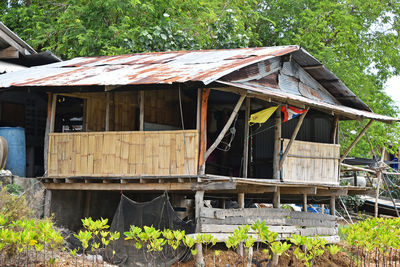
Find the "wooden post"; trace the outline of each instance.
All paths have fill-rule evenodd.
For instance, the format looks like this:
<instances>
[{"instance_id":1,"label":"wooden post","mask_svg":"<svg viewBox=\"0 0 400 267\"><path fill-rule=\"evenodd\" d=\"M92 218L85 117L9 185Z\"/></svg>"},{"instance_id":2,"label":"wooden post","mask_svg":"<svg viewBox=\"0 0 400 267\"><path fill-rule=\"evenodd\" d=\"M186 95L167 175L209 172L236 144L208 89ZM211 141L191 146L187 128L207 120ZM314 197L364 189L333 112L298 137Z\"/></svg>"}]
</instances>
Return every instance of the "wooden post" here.
<instances>
[{"instance_id":1,"label":"wooden post","mask_svg":"<svg viewBox=\"0 0 400 267\"><path fill-rule=\"evenodd\" d=\"M55 117L56 109L57 98L57 94L53 94L52 97L51 113L50 122L50 126L49 130L51 133L54 132Z\"/></svg>"},{"instance_id":2,"label":"wooden post","mask_svg":"<svg viewBox=\"0 0 400 267\"><path fill-rule=\"evenodd\" d=\"M280 162L281 142L281 106L279 105L275 113L275 129L274 144L273 165L273 179L280 179L280 170L279 166Z\"/></svg>"},{"instance_id":3,"label":"wooden post","mask_svg":"<svg viewBox=\"0 0 400 267\"><path fill-rule=\"evenodd\" d=\"M334 195L330 197L330 208L329 206L330 210L330 215L336 216L335 215L336 212L335 207L335 201L336 197Z\"/></svg>"},{"instance_id":4,"label":"wooden post","mask_svg":"<svg viewBox=\"0 0 400 267\"><path fill-rule=\"evenodd\" d=\"M343 161L352 149L358 142L368 129L371 125L374 120L372 118L356 138L343 154L341 158L339 163L342 163Z\"/></svg>"},{"instance_id":5,"label":"wooden post","mask_svg":"<svg viewBox=\"0 0 400 267\"><path fill-rule=\"evenodd\" d=\"M380 161L379 162L378 168L376 172L377 178L377 186L375 194L375 202L374 213L376 219L378 217L379 209L379 202L378 204L379 198L379 194L382 177L382 167L384 159L385 149L386 148L383 148Z\"/></svg>"},{"instance_id":6,"label":"wooden post","mask_svg":"<svg viewBox=\"0 0 400 267\"><path fill-rule=\"evenodd\" d=\"M45 189L44 196L44 213L44 217L50 217L51 215L51 199L52 191L50 190Z\"/></svg>"},{"instance_id":7,"label":"wooden post","mask_svg":"<svg viewBox=\"0 0 400 267\"><path fill-rule=\"evenodd\" d=\"M293 132L290 140L280 160L279 165L279 171L281 170L284 162L294 141L297 136L297 135L305 117L310 108L308 106L306 110L299 118L299 120Z\"/></svg>"},{"instance_id":8,"label":"wooden post","mask_svg":"<svg viewBox=\"0 0 400 267\"><path fill-rule=\"evenodd\" d=\"M197 103L196 120L196 128L199 133L200 133L201 118L201 114L202 100L201 102L202 96L202 90L200 89L198 89L197 99Z\"/></svg>"},{"instance_id":9,"label":"wooden post","mask_svg":"<svg viewBox=\"0 0 400 267\"><path fill-rule=\"evenodd\" d=\"M338 131L339 117L336 115L335 114L333 125L333 130L332 130L330 139L332 144L337 144L337 135Z\"/></svg>"},{"instance_id":10,"label":"wooden post","mask_svg":"<svg viewBox=\"0 0 400 267\"><path fill-rule=\"evenodd\" d=\"M48 153L49 139L50 125L51 121L52 103L52 93L48 93L48 102L47 115L45 132L44 147L44 176L47 176L48 170Z\"/></svg>"},{"instance_id":11,"label":"wooden post","mask_svg":"<svg viewBox=\"0 0 400 267\"><path fill-rule=\"evenodd\" d=\"M91 195L91 191L86 191L85 194L85 201L84 205L83 216L84 218L88 218L89 217L90 207Z\"/></svg>"},{"instance_id":12,"label":"wooden post","mask_svg":"<svg viewBox=\"0 0 400 267\"><path fill-rule=\"evenodd\" d=\"M238 204L239 208L244 208L245 204L245 200L244 198L245 194L243 193L238 193Z\"/></svg>"},{"instance_id":13,"label":"wooden post","mask_svg":"<svg viewBox=\"0 0 400 267\"><path fill-rule=\"evenodd\" d=\"M144 107L145 101L144 97L144 92L142 89L139 94L139 106L140 110L139 119L139 129L140 131L144 131L144 119L145 105Z\"/></svg>"},{"instance_id":14,"label":"wooden post","mask_svg":"<svg viewBox=\"0 0 400 267\"><path fill-rule=\"evenodd\" d=\"M220 143L229 129L233 122L244 100L246 96L246 94L242 94L240 97L229 118L223 129L221 131L217 138L214 142L208 149L205 154L204 159L205 157L204 161L208 160L207 159L215 149Z\"/></svg>"},{"instance_id":15,"label":"wooden post","mask_svg":"<svg viewBox=\"0 0 400 267\"><path fill-rule=\"evenodd\" d=\"M273 208L280 208L280 187L277 187L277 190L274 192L273 197Z\"/></svg>"},{"instance_id":16,"label":"wooden post","mask_svg":"<svg viewBox=\"0 0 400 267\"><path fill-rule=\"evenodd\" d=\"M248 122L250 117L251 105L250 98L248 97L246 98L245 109L244 128L244 136L243 155L243 177L246 178L248 177L248 170L249 142L249 124Z\"/></svg>"},{"instance_id":17,"label":"wooden post","mask_svg":"<svg viewBox=\"0 0 400 267\"><path fill-rule=\"evenodd\" d=\"M325 214L325 204L321 204L321 214Z\"/></svg>"},{"instance_id":18,"label":"wooden post","mask_svg":"<svg viewBox=\"0 0 400 267\"><path fill-rule=\"evenodd\" d=\"M210 93L210 89L202 89L201 105L200 124L200 130L199 137L200 135L199 154L199 174L205 174L205 155L207 147L207 114L208 98Z\"/></svg>"},{"instance_id":19,"label":"wooden post","mask_svg":"<svg viewBox=\"0 0 400 267\"><path fill-rule=\"evenodd\" d=\"M307 194L303 194L303 211L306 212L307 212Z\"/></svg>"},{"instance_id":20,"label":"wooden post","mask_svg":"<svg viewBox=\"0 0 400 267\"><path fill-rule=\"evenodd\" d=\"M196 191L195 196L195 216L196 228L196 232L199 233L200 231L200 211L201 209L204 205L204 191ZM195 265L198 266L204 266L204 259L202 251L202 244L200 243L196 243L197 255L196 253L195 261Z\"/></svg>"},{"instance_id":21,"label":"wooden post","mask_svg":"<svg viewBox=\"0 0 400 267\"><path fill-rule=\"evenodd\" d=\"M110 92L106 92L106 108L105 125L105 131L109 131L110 129Z\"/></svg>"}]
</instances>

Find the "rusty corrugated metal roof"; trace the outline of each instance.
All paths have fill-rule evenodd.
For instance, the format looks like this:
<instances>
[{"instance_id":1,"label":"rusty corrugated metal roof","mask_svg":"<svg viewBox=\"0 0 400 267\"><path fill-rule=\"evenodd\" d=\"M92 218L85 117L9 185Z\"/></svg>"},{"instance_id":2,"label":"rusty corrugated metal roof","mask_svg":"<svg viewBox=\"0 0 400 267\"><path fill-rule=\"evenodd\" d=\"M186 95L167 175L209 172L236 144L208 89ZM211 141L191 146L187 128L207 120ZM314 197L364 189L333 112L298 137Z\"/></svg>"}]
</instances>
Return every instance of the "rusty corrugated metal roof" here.
<instances>
[{"instance_id":1,"label":"rusty corrugated metal roof","mask_svg":"<svg viewBox=\"0 0 400 267\"><path fill-rule=\"evenodd\" d=\"M102 85L126 85L149 84L161 84L182 83L192 81L202 82L206 85L233 71L257 62L299 50L300 46L285 46L281 47L251 48L242 49L210 50L167 52L145 53L129 55L78 58L58 63L37 67L15 75L3 76L0 82L0 87L43 86L79 86Z\"/></svg>"},{"instance_id":2,"label":"rusty corrugated metal roof","mask_svg":"<svg viewBox=\"0 0 400 267\"><path fill-rule=\"evenodd\" d=\"M177 51L133 54L129 55L75 58L67 61L50 64L3 75L0 78L0 88L25 87L45 87L98 86L113 86L180 83L193 82L199 82L208 85L233 72L253 64L284 55L289 55L332 95L339 101L341 105L367 111L371 111L369 107L365 104L330 71L323 66L320 62L298 45L287 46L252 48L212 50L182 51ZM308 98L304 97L300 100L306 103ZM268 88L265 88L265 94L269 94ZM259 93L264 89L258 87ZM327 104L322 101L321 105ZM345 113L350 111L341 110ZM382 117L381 120L388 119Z\"/></svg>"}]
</instances>

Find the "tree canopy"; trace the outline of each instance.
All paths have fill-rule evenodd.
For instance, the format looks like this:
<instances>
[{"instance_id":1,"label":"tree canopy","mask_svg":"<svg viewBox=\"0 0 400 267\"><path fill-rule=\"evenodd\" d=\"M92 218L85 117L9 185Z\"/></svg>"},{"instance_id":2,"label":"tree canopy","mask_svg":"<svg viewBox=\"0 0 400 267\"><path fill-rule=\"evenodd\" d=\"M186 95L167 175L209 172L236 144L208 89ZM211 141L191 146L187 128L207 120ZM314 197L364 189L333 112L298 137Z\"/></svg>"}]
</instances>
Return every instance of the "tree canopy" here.
<instances>
[{"instance_id":1,"label":"tree canopy","mask_svg":"<svg viewBox=\"0 0 400 267\"><path fill-rule=\"evenodd\" d=\"M384 84L391 76L400 74L400 40L399 36L400 22L400 2L396 0L264 0L150 0L146 1L136 0L11 0L0 3L1 20L21 37L39 51L50 50L65 59L80 56L110 55L149 51L229 48L299 44L324 64L333 72L376 113L392 116L398 116L399 109L392 100L384 91ZM398 148L400 131L397 124L389 125L375 123L367 133L375 149L385 146L393 150ZM354 131L360 131L363 122L341 122L339 136L342 147L346 147L355 137ZM350 155L363 156L371 156L370 146L364 137Z\"/></svg>"}]
</instances>

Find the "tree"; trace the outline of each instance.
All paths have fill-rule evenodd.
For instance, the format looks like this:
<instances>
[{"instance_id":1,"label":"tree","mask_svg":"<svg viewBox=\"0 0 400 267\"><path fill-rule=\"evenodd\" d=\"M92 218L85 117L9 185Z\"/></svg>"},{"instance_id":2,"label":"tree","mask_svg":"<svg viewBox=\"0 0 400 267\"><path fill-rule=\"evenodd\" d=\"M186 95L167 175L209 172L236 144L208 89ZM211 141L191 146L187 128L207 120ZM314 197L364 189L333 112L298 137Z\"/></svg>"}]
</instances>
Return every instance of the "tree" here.
<instances>
[{"instance_id":1,"label":"tree","mask_svg":"<svg viewBox=\"0 0 400 267\"><path fill-rule=\"evenodd\" d=\"M191 49L229 48L253 46L266 46L299 44L327 66L331 70L375 112L391 116L397 116L399 111L392 100L382 91L387 78L400 73L400 52L399 24L400 5L397 0L296 0L239 0L233 1L211 0L151 0L147 1L133 0L122 1L116 0L44 0L22 1L10 0L7 5L0 5L1 20L35 48L39 51L49 49L65 59L80 56L110 55L137 52ZM367 132L374 147L390 146L395 150L399 145L399 130L397 124L389 125L375 123ZM354 138L353 131L361 128L359 122L341 122L340 140L345 148ZM351 155L371 156L370 145L363 138Z\"/></svg>"}]
</instances>

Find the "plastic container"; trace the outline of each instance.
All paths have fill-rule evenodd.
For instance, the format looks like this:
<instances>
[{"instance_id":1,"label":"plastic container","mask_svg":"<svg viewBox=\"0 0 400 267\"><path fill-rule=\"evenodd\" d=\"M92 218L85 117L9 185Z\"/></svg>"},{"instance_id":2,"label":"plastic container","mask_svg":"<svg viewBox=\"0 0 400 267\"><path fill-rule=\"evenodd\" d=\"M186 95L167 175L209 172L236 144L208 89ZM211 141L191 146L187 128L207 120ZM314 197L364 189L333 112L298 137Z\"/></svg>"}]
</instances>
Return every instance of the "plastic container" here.
<instances>
[{"instance_id":1,"label":"plastic container","mask_svg":"<svg viewBox=\"0 0 400 267\"><path fill-rule=\"evenodd\" d=\"M5 169L9 170L13 173L11 174L22 177L25 177L26 171L26 151L25 132L24 128L18 127L0 127L0 136L4 137L8 144L8 158Z\"/></svg>"}]
</instances>

